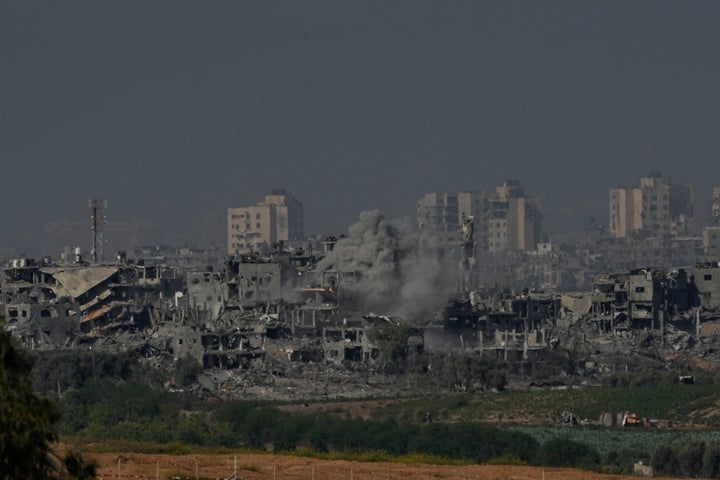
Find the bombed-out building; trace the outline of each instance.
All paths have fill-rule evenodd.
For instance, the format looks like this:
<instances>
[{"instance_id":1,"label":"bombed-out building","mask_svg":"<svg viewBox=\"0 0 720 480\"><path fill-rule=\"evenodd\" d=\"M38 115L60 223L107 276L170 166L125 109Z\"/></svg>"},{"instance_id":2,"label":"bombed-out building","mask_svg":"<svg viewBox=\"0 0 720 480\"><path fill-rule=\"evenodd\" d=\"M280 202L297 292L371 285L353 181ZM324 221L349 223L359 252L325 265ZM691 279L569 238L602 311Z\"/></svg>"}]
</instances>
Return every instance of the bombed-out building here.
<instances>
[{"instance_id":1,"label":"bombed-out building","mask_svg":"<svg viewBox=\"0 0 720 480\"><path fill-rule=\"evenodd\" d=\"M0 288L7 328L29 348L49 349L96 348L141 350L144 360L158 364L190 358L216 377L261 396L272 390L290 396L293 388L324 375L324 388L336 377L350 383L358 371L387 376L403 372L412 357L419 378L454 351L473 356L488 354L500 360L513 375L532 375L558 356L581 358L588 361L563 364L575 372L598 372L612 364L611 348L647 348L646 357L668 350L678 351L711 341L720 321L715 311L720 304L720 269L716 262L700 263L693 269L634 268L623 273L596 275L589 290L570 293L506 288L500 282L459 294L433 315L410 308L428 297L443 298L446 287L441 276L423 277L427 269L441 271L431 256L434 250L413 249L397 237L405 231L373 215L367 217L357 240L331 242L337 250L276 248L274 252L237 255L227 260L221 268L176 267L122 257L117 262L90 265L82 262L55 263L49 260L19 259L6 264L0 273ZM382 298L380 304L393 308L401 306L413 316L369 314L369 299ZM542 276L542 260L556 254L551 251L525 266ZM367 263L380 257L392 260L374 270ZM376 234L384 244L368 246L370 234ZM378 281L377 272L394 273Z\"/></svg>"},{"instance_id":2,"label":"bombed-out building","mask_svg":"<svg viewBox=\"0 0 720 480\"><path fill-rule=\"evenodd\" d=\"M528 358L529 351L549 347L548 329L553 327L561 309L561 295L527 291L516 293L509 289L490 289L471 292L468 300L451 300L443 311L443 327L446 332L460 335L463 349L479 349L483 351L495 351L497 355L507 360L508 352L519 353L522 358Z\"/></svg>"},{"instance_id":3,"label":"bombed-out building","mask_svg":"<svg viewBox=\"0 0 720 480\"><path fill-rule=\"evenodd\" d=\"M46 260L39 262L32 259L18 259L10 262L1 272L4 310L7 325L24 344L32 347L53 348L71 345L83 336L98 336L113 328L136 327L152 324L155 319L155 310L175 302L175 294L183 288L184 282L175 268L167 267L120 264L94 265L77 264L55 265Z\"/></svg>"},{"instance_id":4,"label":"bombed-out building","mask_svg":"<svg viewBox=\"0 0 720 480\"><path fill-rule=\"evenodd\" d=\"M624 274L600 275L593 281L593 296L591 314L609 320L613 326L627 326L656 328L673 315L686 311L698 305L696 286L691 277L683 269L667 272L643 267Z\"/></svg>"},{"instance_id":5,"label":"bombed-out building","mask_svg":"<svg viewBox=\"0 0 720 480\"><path fill-rule=\"evenodd\" d=\"M707 309L716 309L720 308L720 262L697 263L694 275L694 283L697 289L700 304Z\"/></svg>"}]
</instances>

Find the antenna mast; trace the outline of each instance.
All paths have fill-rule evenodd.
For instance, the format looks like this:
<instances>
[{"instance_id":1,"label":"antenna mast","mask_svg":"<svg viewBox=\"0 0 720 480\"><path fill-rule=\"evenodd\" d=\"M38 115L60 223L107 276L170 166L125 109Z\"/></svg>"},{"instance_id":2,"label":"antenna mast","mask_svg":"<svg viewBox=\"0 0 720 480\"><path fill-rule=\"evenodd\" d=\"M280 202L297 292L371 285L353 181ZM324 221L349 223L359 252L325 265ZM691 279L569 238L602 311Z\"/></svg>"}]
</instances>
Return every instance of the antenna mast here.
<instances>
[{"instance_id":1,"label":"antenna mast","mask_svg":"<svg viewBox=\"0 0 720 480\"><path fill-rule=\"evenodd\" d=\"M103 253L104 236L103 227L107 220L104 212L107 207L107 202L103 199L98 198L90 200L91 219L92 241L92 249L91 253L93 263L97 263L104 260Z\"/></svg>"}]
</instances>

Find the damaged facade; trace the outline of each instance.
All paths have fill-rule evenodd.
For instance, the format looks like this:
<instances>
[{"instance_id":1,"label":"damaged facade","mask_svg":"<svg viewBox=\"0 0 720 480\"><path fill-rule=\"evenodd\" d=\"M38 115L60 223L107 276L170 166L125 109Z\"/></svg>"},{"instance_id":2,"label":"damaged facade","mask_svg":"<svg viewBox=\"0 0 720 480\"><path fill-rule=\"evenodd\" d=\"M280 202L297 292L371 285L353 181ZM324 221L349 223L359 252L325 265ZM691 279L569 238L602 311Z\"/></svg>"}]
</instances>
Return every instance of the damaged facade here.
<instances>
[{"instance_id":1,"label":"damaged facade","mask_svg":"<svg viewBox=\"0 0 720 480\"><path fill-rule=\"evenodd\" d=\"M363 392L370 388L399 389L392 375L402 372L410 360L434 353L455 352L471 355L491 355L505 363L510 374L530 379L561 351L573 351L583 360L576 364L577 375L593 375L619 368L633 368L629 363L618 365L617 351L669 358L679 350L712 358L716 334L720 329L720 265L716 262L699 263L692 269L633 269L624 273L595 275L587 292L562 293L487 287L460 294L440 312L429 314L422 323L395 316L363 313L356 288L364 279L361 271L317 267L332 246L331 241L325 249L276 250L268 255L244 254L228 259L222 268L192 268L127 261L122 255L114 263L90 264L81 262L55 263L49 260L15 259L0 270L1 297L6 326L26 348L52 350L62 349L137 350L147 362L170 365L182 358L191 358L207 371L200 382L217 394L289 398L319 395L349 396L348 384ZM422 379L429 367L421 365L415 370ZM416 388L431 388L419 379Z\"/></svg>"},{"instance_id":2,"label":"damaged facade","mask_svg":"<svg viewBox=\"0 0 720 480\"><path fill-rule=\"evenodd\" d=\"M191 358L208 370L246 371L256 376L272 367L274 379L284 371L278 364L333 365L338 369L348 364L371 366L388 363L387 346L390 333L401 350L423 351L422 330L406 328L401 320L357 313L352 310L352 295L343 288L354 281L354 272L312 271L317 259L303 251L279 251L268 256L242 255L227 261L221 272L212 269L186 271L174 267L123 262L100 264L74 263L58 264L45 260L19 259L9 262L1 271L2 305L7 328L29 349L51 350L80 348L138 350L147 359L156 363Z\"/></svg>"},{"instance_id":3,"label":"damaged facade","mask_svg":"<svg viewBox=\"0 0 720 480\"><path fill-rule=\"evenodd\" d=\"M156 311L174 302L175 294L183 289L184 281L176 268L122 264L94 265L71 264L59 266L45 261L37 262L32 259L19 259L11 261L2 271L3 308L8 328L19 338L22 344L30 348L56 348L72 346L76 343L110 334L116 328L140 328L152 324L157 318Z\"/></svg>"}]
</instances>

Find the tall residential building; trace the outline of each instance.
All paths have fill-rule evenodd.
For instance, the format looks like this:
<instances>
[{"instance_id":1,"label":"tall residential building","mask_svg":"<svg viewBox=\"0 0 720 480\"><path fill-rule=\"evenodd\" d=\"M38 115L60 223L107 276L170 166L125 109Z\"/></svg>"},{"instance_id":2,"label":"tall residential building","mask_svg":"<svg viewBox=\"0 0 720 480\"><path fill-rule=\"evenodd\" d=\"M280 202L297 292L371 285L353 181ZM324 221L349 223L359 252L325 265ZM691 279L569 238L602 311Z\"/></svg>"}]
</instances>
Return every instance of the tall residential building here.
<instances>
[{"instance_id":1,"label":"tall residential building","mask_svg":"<svg viewBox=\"0 0 720 480\"><path fill-rule=\"evenodd\" d=\"M459 239L459 229L458 196L455 194L441 193L426 193L417 203L417 227L433 233L440 242L449 246L453 246Z\"/></svg>"},{"instance_id":2,"label":"tall residential building","mask_svg":"<svg viewBox=\"0 0 720 480\"><path fill-rule=\"evenodd\" d=\"M266 251L272 249L277 242L301 241L304 236L304 216L302 203L292 194L283 190L274 190L261 202L254 206L227 209L228 245L228 254L245 253L252 251Z\"/></svg>"},{"instance_id":3,"label":"tall residential building","mask_svg":"<svg viewBox=\"0 0 720 480\"><path fill-rule=\"evenodd\" d=\"M703 251L705 256L714 260L720 257L720 226L711 226L703 228Z\"/></svg>"},{"instance_id":4,"label":"tall residential building","mask_svg":"<svg viewBox=\"0 0 720 480\"><path fill-rule=\"evenodd\" d=\"M427 193L417 202L417 217L418 227L432 229L438 231L457 231L458 227L458 198L456 194L440 193Z\"/></svg>"},{"instance_id":5,"label":"tall residential building","mask_svg":"<svg viewBox=\"0 0 720 480\"><path fill-rule=\"evenodd\" d=\"M458 193L458 216L472 216L474 225L474 236L476 247L476 251L484 252L488 250L487 216L489 201L489 195L487 191L467 191Z\"/></svg>"},{"instance_id":6,"label":"tall residential building","mask_svg":"<svg viewBox=\"0 0 720 480\"><path fill-rule=\"evenodd\" d=\"M716 226L720 226L720 186L714 186L712 191L711 204L711 225Z\"/></svg>"},{"instance_id":7,"label":"tall residential building","mask_svg":"<svg viewBox=\"0 0 720 480\"><path fill-rule=\"evenodd\" d=\"M710 219L710 224L704 228L702 233L703 241L703 248L705 256L714 260L720 257L720 185L717 185L712 188Z\"/></svg>"},{"instance_id":8,"label":"tall residential building","mask_svg":"<svg viewBox=\"0 0 720 480\"><path fill-rule=\"evenodd\" d=\"M489 252L494 253L506 250L535 250L540 240L542 217L542 213L537 199L526 195L524 189L518 180L508 180L502 185L497 187L495 192L488 201L488 209L486 217L487 227L487 244Z\"/></svg>"},{"instance_id":9,"label":"tall residential building","mask_svg":"<svg viewBox=\"0 0 720 480\"><path fill-rule=\"evenodd\" d=\"M535 250L540 239L540 232L542 217L538 202L535 198L527 196L518 180L505 182L493 192L481 191L468 191L455 194L426 193L417 203L417 222L419 228L433 231L439 239L449 246L458 246L460 239L460 217L464 215L473 217L474 227L474 236L477 251L490 252L499 252L507 250Z\"/></svg>"},{"instance_id":10,"label":"tall residential building","mask_svg":"<svg viewBox=\"0 0 720 480\"><path fill-rule=\"evenodd\" d=\"M637 234L654 237L671 236L676 237L691 234L693 227L692 223L694 206L693 201L693 190L691 185L684 183L673 183L672 179L654 171L646 176L641 178L639 187L626 188L622 187L610 189L609 213L610 227L611 234L616 237L626 237L631 234Z\"/></svg>"},{"instance_id":11,"label":"tall residential building","mask_svg":"<svg viewBox=\"0 0 720 480\"><path fill-rule=\"evenodd\" d=\"M622 238L627 237L630 232L639 231L642 227L642 190L636 187L632 188L618 187L610 189L609 204L610 233L615 237Z\"/></svg>"}]
</instances>

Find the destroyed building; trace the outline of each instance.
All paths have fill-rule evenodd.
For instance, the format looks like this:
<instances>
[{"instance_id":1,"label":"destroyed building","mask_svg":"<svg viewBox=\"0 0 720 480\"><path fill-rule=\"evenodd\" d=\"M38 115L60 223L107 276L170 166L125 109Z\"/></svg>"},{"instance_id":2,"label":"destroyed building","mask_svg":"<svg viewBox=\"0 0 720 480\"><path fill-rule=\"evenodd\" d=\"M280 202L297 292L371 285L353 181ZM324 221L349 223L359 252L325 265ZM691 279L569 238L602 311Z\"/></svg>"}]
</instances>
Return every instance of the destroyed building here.
<instances>
[{"instance_id":1,"label":"destroyed building","mask_svg":"<svg viewBox=\"0 0 720 480\"><path fill-rule=\"evenodd\" d=\"M8 326L25 345L30 347L55 348L72 345L82 333L87 336L98 336L115 327L149 325L155 320L154 310L174 302L175 293L183 288L183 280L174 268L123 264L91 265L77 264L55 265L46 261L38 262L31 259L16 259L1 271L4 312Z\"/></svg>"},{"instance_id":2,"label":"destroyed building","mask_svg":"<svg viewBox=\"0 0 720 480\"><path fill-rule=\"evenodd\" d=\"M229 304L239 307L293 296L290 294L298 284L299 271L291 261L290 254L280 253L269 257L264 257L257 254L241 255L237 260L231 259L226 262L225 275L228 288L227 299Z\"/></svg>"},{"instance_id":3,"label":"destroyed building","mask_svg":"<svg viewBox=\"0 0 720 480\"><path fill-rule=\"evenodd\" d=\"M369 300L378 299L377 305L416 305L426 297L441 297L458 284L440 275L431 249L419 249L398 239L404 227L388 224L378 215L368 215L357 231L364 240L374 234L381 245L371 248L355 239L326 241L325 248L290 249L279 246L274 252L245 254L229 258L222 267L171 266L119 256L116 262L89 265L80 258L57 264L49 259L15 259L0 270L0 293L7 327L28 348L52 350L80 348L133 349L141 351L145 361L169 365L190 357L209 373L200 381L216 394L270 396L277 399L318 394L349 395L347 384L359 385L357 396L370 384L396 389L392 375L403 373L409 357L422 360L427 355L460 352L470 355L489 354L504 362L508 371L520 378L542 371L558 352L571 352L578 360L566 364L569 374L596 375L618 368L616 350L664 362L677 351L696 352L712 359L716 332L720 330L720 267L717 262L701 263L690 269L634 268L621 273L596 275L588 289L570 293L501 287L497 284L459 293L433 316L420 309L403 308L414 316L368 314ZM545 255L529 256L523 271L542 279L546 261L561 261L561 253L551 251ZM414 389L428 386L422 379L424 369L420 364ZM389 257L400 261L370 264ZM393 275L380 278L391 265ZM632 368L632 362L626 359L623 368ZM376 375L371 383L366 375Z\"/></svg>"},{"instance_id":4,"label":"destroyed building","mask_svg":"<svg viewBox=\"0 0 720 480\"><path fill-rule=\"evenodd\" d=\"M327 326L323 327L322 334L326 361L337 363L348 362L356 362L370 365L379 361L389 363L393 348L401 349L396 353L403 357L411 352L416 355L422 353L424 346L422 329L416 328L408 328L401 320L386 316L370 314L363 316L362 320L352 321L344 320L341 325ZM398 345L391 345L394 341Z\"/></svg>"},{"instance_id":5,"label":"destroyed building","mask_svg":"<svg viewBox=\"0 0 720 480\"><path fill-rule=\"evenodd\" d=\"M696 286L684 270L665 272L654 269L637 269L625 274L600 275L593 281L592 313L599 318L612 320L613 325L627 326L626 322L637 328L655 328L673 315L698 305Z\"/></svg>"},{"instance_id":6,"label":"destroyed building","mask_svg":"<svg viewBox=\"0 0 720 480\"><path fill-rule=\"evenodd\" d=\"M187 301L190 308L195 312L198 317L202 314L206 321L211 322L218 319L222 310L226 304L229 294L227 286L220 273L216 273L211 272L191 272L187 273Z\"/></svg>"},{"instance_id":7,"label":"destroyed building","mask_svg":"<svg viewBox=\"0 0 720 480\"><path fill-rule=\"evenodd\" d=\"M449 302L444 311L443 318L443 330L460 336L461 348L465 350L477 350L481 352L493 352L505 360L513 357L529 359L530 351L549 347L548 329L554 325L561 308L561 300L559 295L525 291L520 293L516 293L508 289L499 290L490 289L483 291L475 291L470 293L469 301L455 300Z\"/></svg>"},{"instance_id":8,"label":"destroyed building","mask_svg":"<svg viewBox=\"0 0 720 480\"><path fill-rule=\"evenodd\" d=\"M709 262L697 264L694 279L699 296L699 300L703 307L710 309L716 309L720 308L720 262Z\"/></svg>"}]
</instances>

